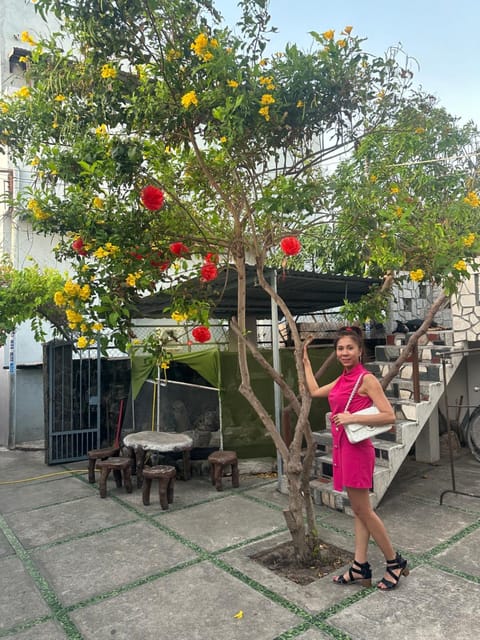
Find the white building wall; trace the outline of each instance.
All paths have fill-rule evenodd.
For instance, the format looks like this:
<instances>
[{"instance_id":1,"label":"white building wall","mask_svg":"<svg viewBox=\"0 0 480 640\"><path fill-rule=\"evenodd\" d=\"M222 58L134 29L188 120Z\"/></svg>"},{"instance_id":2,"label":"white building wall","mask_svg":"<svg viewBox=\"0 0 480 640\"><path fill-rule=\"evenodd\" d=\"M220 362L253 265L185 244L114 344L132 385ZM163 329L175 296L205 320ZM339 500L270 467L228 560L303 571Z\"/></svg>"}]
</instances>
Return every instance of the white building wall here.
<instances>
[{"instance_id":1,"label":"white building wall","mask_svg":"<svg viewBox=\"0 0 480 640\"><path fill-rule=\"evenodd\" d=\"M41 440L44 434L43 389L42 369L38 366L42 361L42 346L35 341L29 323L23 323L15 333L14 340L0 350L0 446L7 446L33 440ZM29 50L29 45L21 41L20 34L26 30L35 38L50 31L50 27L36 14L34 4L29 0L0 0L0 94L9 94L26 84L21 65L12 63L12 54L15 48ZM15 268L20 269L29 265L31 257L41 266L59 266L53 255L53 248L56 242L55 238L46 238L33 233L29 225L16 219L5 204L0 204L0 252L8 254ZM15 167L8 157L0 154L0 188L3 195L14 195L30 183L29 167Z\"/></svg>"}]
</instances>

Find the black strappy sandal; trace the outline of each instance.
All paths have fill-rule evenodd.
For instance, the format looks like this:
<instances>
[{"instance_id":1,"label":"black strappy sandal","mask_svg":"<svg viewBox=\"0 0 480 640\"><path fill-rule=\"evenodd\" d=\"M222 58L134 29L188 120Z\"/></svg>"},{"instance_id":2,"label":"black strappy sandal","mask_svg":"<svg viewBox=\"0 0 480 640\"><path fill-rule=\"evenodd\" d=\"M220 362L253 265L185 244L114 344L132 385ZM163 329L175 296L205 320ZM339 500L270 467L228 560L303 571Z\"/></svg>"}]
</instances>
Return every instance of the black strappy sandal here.
<instances>
[{"instance_id":1,"label":"black strappy sandal","mask_svg":"<svg viewBox=\"0 0 480 640\"><path fill-rule=\"evenodd\" d=\"M336 576L333 581L337 584L345 585L353 583L360 580L363 587L370 587L372 574L370 565L368 562L362 563L358 563L355 559L348 571L348 575L349 579L347 579L342 575Z\"/></svg>"},{"instance_id":2,"label":"black strappy sandal","mask_svg":"<svg viewBox=\"0 0 480 640\"><path fill-rule=\"evenodd\" d=\"M389 580L384 577L377 584L378 589L386 591L393 589L397 586L401 576L408 576L410 571L407 567L407 562L397 551L395 559L387 560L386 572L391 576L393 580ZM400 569L400 573L398 575L394 572Z\"/></svg>"}]
</instances>

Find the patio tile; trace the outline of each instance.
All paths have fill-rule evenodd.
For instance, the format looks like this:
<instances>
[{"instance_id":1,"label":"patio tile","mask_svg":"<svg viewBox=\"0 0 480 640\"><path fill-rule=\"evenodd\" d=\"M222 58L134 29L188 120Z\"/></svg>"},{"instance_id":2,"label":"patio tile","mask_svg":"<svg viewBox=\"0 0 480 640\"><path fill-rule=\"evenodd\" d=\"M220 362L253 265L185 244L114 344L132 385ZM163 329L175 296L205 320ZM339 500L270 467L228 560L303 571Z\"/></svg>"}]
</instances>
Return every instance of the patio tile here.
<instances>
[{"instance_id":1,"label":"patio tile","mask_svg":"<svg viewBox=\"0 0 480 640\"><path fill-rule=\"evenodd\" d=\"M27 548L39 546L91 531L95 531L118 524L132 520L135 516L116 502L101 499L98 495L44 507L24 512L17 512L7 515L5 519L23 545Z\"/></svg>"},{"instance_id":2,"label":"patio tile","mask_svg":"<svg viewBox=\"0 0 480 640\"><path fill-rule=\"evenodd\" d=\"M280 527L285 527L285 521L283 515L278 511L251 501L240 494L236 495L228 495L221 499L197 506L193 506L186 510L174 512L165 512L159 517L159 521L209 551L215 551L255 537L267 534Z\"/></svg>"},{"instance_id":3,"label":"patio tile","mask_svg":"<svg viewBox=\"0 0 480 640\"><path fill-rule=\"evenodd\" d=\"M477 530L455 543L446 550L436 555L434 559L447 566L460 572L480 578L480 556L478 552L480 545L480 531ZM478 604L480 606L480 600Z\"/></svg>"},{"instance_id":4,"label":"patio tile","mask_svg":"<svg viewBox=\"0 0 480 640\"><path fill-rule=\"evenodd\" d=\"M0 486L0 502L2 506L2 514L14 513L14 512L27 510L85 497L91 496L93 491L93 487L73 477L67 476L48 481L34 481L31 483L24 483L16 485L8 485Z\"/></svg>"},{"instance_id":5,"label":"patio tile","mask_svg":"<svg viewBox=\"0 0 480 640\"><path fill-rule=\"evenodd\" d=\"M5 556L11 555L15 552L5 536L1 530L0 532L0 558L4 557Z\"/></svg>"},{"instance_id":6,"label":"patio tile","mask_svg":"<svg viewBox=\"0 0 480 640\"><path fill-rule=\"evenodd\" d=\"M143 640L150 637L196 640L208 638L233 638L237 640L271 640L288 628L296 626L301 622L300 618L230 575L206 562L204 562L137 588L113 598L73 612L71 616L85 640L95 640L113 637L117 640ZM239 611L243 611L243 618L234 617Z\"/></svg>"},{"instance_id":7,"label":"patio tile","mask_svg":"<svg viewBox=\"0 0 480 640\"><path fill-rule=\"evenodd\" d=\"M392 593L382 593L377 590L366 598L352 604L341 612L327 619L327 622L348 635L353 640L368 640L385 636L391 638L404 638L410 640L442 640L446 638L455 638L455 640L471 640L477 635L476 631L480 624L480 584L468 584L469 596L465 598L465 580L428 567L419 567L411 571L409 578L402 578L399 587Z\"/></svg>"},{"instance_id":8,"label":"patio tile","mask_svg":"<svg viewBox=\"0 0 480 640\"><path fill-rule=\"evenodd\" d=\"M64 631L53 621L49 621L44 623L36 625L30 629L8 636L8 640L68 640L68 637Z\"/></svg>"},{"instance_id":9,"label":"patio tile","mask_svg":"<svg viewBox=\"0 0 480 640\"><path fill-rule=\"evenodd\" d=\"M379 506L378 513L382 518L389 532L393 532L392 537L393 544L406 551L418 553L427 551L447 540L455 534L476 521L476 515L438 505L432 505L402 496L395 496Z\"/></svg>"},{"instance_id":10,"label":"patio tile","mask_svg":"<svg viewBox=\"0 0 480 640\"><path fill-rule=\"evenodd\" d=\"M137 579L157 573L184 561L194 558L196 554L177 541L154 526L144 522L137 522L47 548L32 550L32 557L56 592L60 601L67 606L77 602L120 587Z\"/></svg>"},{"instance_id":11,"label":"patio tile","mask_svg":"<svg viewBox=\"0 0 480 640\"><path fill-rule=\"evenodd\" d=\"M26 620L31 620L51 612L31 577L17 557L11 556L0 559L0 631L10 628ZM18 605L21 600L21 606Z\"/></svg>"}]
</instances>

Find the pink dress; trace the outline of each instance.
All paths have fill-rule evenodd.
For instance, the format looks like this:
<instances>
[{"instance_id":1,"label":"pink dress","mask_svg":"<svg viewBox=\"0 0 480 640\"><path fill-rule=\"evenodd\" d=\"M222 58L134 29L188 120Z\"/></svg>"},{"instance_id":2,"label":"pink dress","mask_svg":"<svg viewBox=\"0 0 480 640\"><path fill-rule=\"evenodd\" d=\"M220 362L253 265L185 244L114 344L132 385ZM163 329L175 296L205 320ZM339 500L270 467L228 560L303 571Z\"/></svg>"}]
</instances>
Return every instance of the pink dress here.
<instances>
[{"instance_id":1,"label":"pink dress","mask_svg":"<svg viewBox=\"0 0 480 640\"><path fill-rule=\"evenodd\" d=\"M340 491L347 487L372 489L375 458L375 452L372 442L368 439L356 444L350 444L342 426L331 423L331 429L333 440L333 486L335 490ZM344 412L347 401L360 374L371 374L362 364L358 364L349 371L344 371L330 392L328 398L331 410L333 415ZM356 393L349 406L348 411L352 413L373 405L372 400L367 396L362 396Z\"/></svg>"}]
</instances>

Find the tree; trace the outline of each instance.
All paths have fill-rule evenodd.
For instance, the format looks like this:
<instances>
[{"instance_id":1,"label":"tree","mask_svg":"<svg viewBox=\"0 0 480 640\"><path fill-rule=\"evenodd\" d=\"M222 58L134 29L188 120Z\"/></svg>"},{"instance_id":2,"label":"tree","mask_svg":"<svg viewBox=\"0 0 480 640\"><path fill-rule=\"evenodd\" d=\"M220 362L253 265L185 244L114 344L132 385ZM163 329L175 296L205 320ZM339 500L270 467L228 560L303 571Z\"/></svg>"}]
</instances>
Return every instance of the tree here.
<instances>
[{"instance_id":1,"label":"tree","mask_svg":"<svg viewBox=\"0 0 480 640\"><path fill-rule=\"evenodd\" d=\"M241 0L242 15L236 35L224 25L210 0L132 0L128 2L37 0L36 7L43 14L49 9L61 20L65 30L38 44L30 33L22 36L33 48L27 64L29 84L0 104L0 144L18 160L31 164L35 182L15 203L18 213L28 217L39 232L60 234L58 257L74 262L76 273L56 295L56 303L67 312L70 328L77 333L79 346L84 346L102 329L110 329L120 349L132 339L132 313L141 295L167 286L172 296L172 317L195 323L199 340L208 339L209 284L221 268L234 268L238 278L238 310L231 326L238 337L238 354L242 380L240 389L261 418L282 457L289 485L289 505L285 515L299 559L307 559L315 541L315 524L309 482L315 447L309 422L310 398L306 388L301 355L302 345L293 315L263 275L268 261L279 264L300 253L301 247L335 233L335 244L349 241L350 228L342 223L342 194L332 202L332 187L341 188L347 169L342 167L335 181L322 169L322 162L362 148L362 140L382 127L389 127L407 104L411 73L398 50L381 58L368 55L348 25L337 38L333 30L312 34L312 50L306 53L293 44L278 54L266 55L270 27L267 0ZM298 393L270 366L248 338L245 277L247 259L256 265L259 284L278 305L291 330L299 384ZM294 439L288 447L251 385L247 356L249 352L263 365L296 415ZM187 284L194 274L200 274L205 287L192 293ZM381 229L372 226L371 237L380 254ZM323 245L335 264L337 257L329 242Z\"/></svg>"},{"instance_id":2,"label":"tree","mask_svg":"<svg viewBox=\"0 0 480 640\"><path fill-rule=\"evenodd\" d=\"M345 272L363 273L367 276L384 278L383 286L372 291L357 304L347 305L344 311L352 318L383 317L395 285L398 291L406 280L410 280L427 285L438 294L418 331L414 333L402 355L381 382L385 388L414 348L420 336L427 331L436 312L446 304L471 271L476 271L480 234L478 183L478 131L472 122L462 126L429 96L415 93L409 104L403 106L389 125L380 127L362 140L352 155L339 166L332 185L337 213L329 233L337 236L338 244L326 258ZM358 237L364 239L359 248ZM320 257L320 269L325 265Z\"/></svg>"},{"instance_id":3,"label":"tree","mask_svg":"<svg viewBox=\"0 0 480 640\"><path fill-rule=\"evenodd\" d=\"M45 339L45 333L42 321L47 321L56 328L59 332L64 333L66 328L64 320L64 314L54 303L54 293L63 286L65 279L57 270L49 268L41 269L38 265L34 264L21 270L14 269L9 259L5 255L0 262L0 345L4 345L9 333L13 332L18 325L26 321L30 321L36 340L41 341Z\"/></svg>"}]
</instances>

